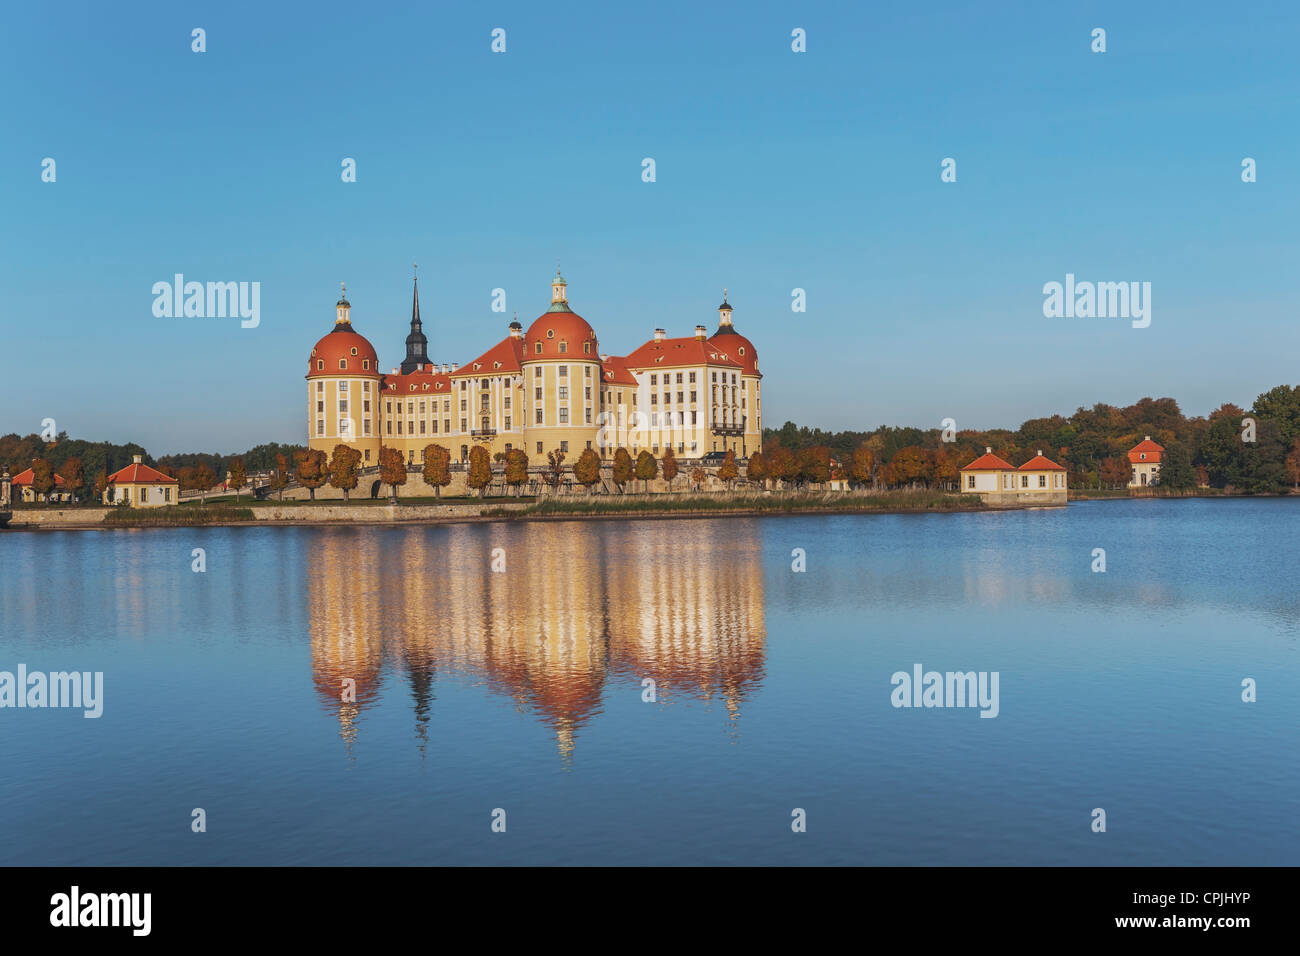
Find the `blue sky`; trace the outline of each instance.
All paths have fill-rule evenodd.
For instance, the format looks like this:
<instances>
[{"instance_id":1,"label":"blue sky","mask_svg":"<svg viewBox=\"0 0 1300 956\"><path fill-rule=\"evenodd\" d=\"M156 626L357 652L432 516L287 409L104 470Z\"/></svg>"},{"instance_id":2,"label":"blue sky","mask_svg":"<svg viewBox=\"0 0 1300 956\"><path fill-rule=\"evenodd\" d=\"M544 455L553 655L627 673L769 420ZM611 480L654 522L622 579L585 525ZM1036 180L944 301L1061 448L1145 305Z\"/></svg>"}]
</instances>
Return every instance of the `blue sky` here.
<instances>
[{"instance_id":1,"label":"blue sky","mask_svg":"<svg viewBox=\"0 0 1300 956\"><path fill-rule=\"evenodd\" d=\"M755 342L764 374L765 422L863 428L886 424L997 426L1090 404L1172 394L1191 415L1300 379L1297 292L1299 12L1290 4L757 4L312 5L295 12L264 3L11 6L1 39L0 274L4 290L0 431L36 432L46 416L76 437L142 442L155 454L185 450L238 451L260 441L304 441L303 376L311 345L331 327L339 280L347 281L355 326L375 344L385 368L400 362L409 317L411 262L420 263L422 311L434 360L466 362L500 339L514 310L525 325L545 309L557 257L575 309L595 325L603 350L625 355L661 325L674 335L715 324L722 286L729 287L737 327ZM1069 273L1088 280L1152 283L1152 326L1134 330L1125 319L1044 319L1042 286ZM179 272L194 280L261 282L261 325L243 330L237 319L153 317L151 285ZM191 53L191 28L207 30L207 53ZM1107 30L1107 53L1090 52L1092 28ZM340 181L342 158L357 159L357 183ZM939 181L944 157L957 159L957 183ZM489 51L493 27L506 29L507 53ZM1242 158L1257 160L1258 182L1241 182ZM42 158L56 159L57 182L41 183ZM791 52L793 28L807 30L807 53ZM641 182L642 158L656 159L657 182ZM490 311L495 287L506 289L508 313ZM806 289L807 312L790 311L793 288Z\"/></svg>"}]
</instances>

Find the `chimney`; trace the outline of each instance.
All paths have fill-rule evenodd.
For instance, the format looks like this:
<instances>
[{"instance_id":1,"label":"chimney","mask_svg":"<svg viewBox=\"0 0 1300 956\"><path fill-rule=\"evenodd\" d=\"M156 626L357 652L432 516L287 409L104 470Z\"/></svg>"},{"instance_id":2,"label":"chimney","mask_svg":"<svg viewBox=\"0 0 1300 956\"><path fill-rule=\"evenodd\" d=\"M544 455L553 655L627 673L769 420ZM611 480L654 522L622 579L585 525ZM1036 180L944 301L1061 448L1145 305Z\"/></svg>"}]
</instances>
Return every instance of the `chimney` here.
<instances>
[{"instance_id":1,"label":"chimney","mask_svg":"<svg viewBox=\"0 0 1300 956\"><path fill-rule=\"evenodd\" d=\"M608 353L602 353L598 356L602 362L607 362L610 357Z\"/></svg>"},{"instance_id":2,"label":"chimney","mask_svg":"<svg viewBox=\"0 0 1300 956\"><path fill-rule=\"evenodd\" d=\"M986 454L991 454L992 452L991 446L986 446Z\"/></svg>"},{"instance_id":3,"label":"chimney","mask_svg":"<svg viewBox=\"0 0 1300 956\"><path fill-rule=\"evenodd\" d=\"M704 325L697 325L695 328L695 338L700 341L707 339L707 331Z\"/></svg>"},{"instance_id":4,"label":"chimney","mask_svg":"<svg viewBox=\"0 0 1300 956\"><path fill-rule=\"evenodd\" d=\"M455 373L459 367L458 363L454 362L450 364L450 372Z\"/></svg>"},{"instance_id":5,"label":"chimney","mask_svg":"<svg viewBox=\"0 0 1300 956\"><path fill-rule=\"evenodd\" d=\"M417 363L416 370L418 371L422 371L424 367L423 363Z\"/></svg>"},{"instance_id":6,"label":"chimney","mask_svg":"<svg viewBox=\"0 0 1300 956\"><path fill-rule=\"evenodd\" d=\"M1036 450L1036 455L1041 458L1043 454L1041 449L1037 449L1039 450Z\"/></svg>"},{"instance_id":7,"label":"chimney","mask_svg":"<svg viewBox=\"0 0 1300 956\"><path fill-rule=\"evenodd\" d=\"M1147 436L1144 436L1144 440L1149 441L1151 440L1151 437L1149 435L1145 435Z\"/></svg>"},{"instance_id":8,"label":"chimney","mask_svg":"<svg viewBox=\"0 0 1300 956\"><path fill-rule=\"evenodd\" d=\"M654 341L657 343L661 343L665 339L666 335L665 330L661 328L656 328L654 331Z\"/></svg>"},{"instance_id":9,"label":"chimney","mask_svg":"<svg viewBox=\"0 0 1300 956\"><path fill-rule=\"evenodd\" d=\"M133 463L138 464L142 464L142 456L136 453L133 457Z\"/></svg>"}]
</instances>

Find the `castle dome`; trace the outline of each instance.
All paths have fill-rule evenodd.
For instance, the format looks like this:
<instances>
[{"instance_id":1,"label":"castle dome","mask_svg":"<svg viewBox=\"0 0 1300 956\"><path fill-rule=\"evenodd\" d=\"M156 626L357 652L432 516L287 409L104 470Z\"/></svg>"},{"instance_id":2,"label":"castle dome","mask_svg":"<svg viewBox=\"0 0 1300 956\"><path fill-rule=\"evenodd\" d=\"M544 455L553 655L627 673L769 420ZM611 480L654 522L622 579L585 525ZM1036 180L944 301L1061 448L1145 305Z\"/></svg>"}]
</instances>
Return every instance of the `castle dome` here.
<instances>
[{"instance_id":1,"label":"castle dome","mask_svg":"<svg viewBox=\"0 0 1300 956\"><path fill-rule=\"evenodd\" d=\"M550 308L530 325L524 337L524 362L548 358L566 358L599 360L599 350L595 333L589 323L569 307L567 300L567 283L558 271L552 281L552 299Z\"/></svg>"},{"instance_id":2,"label":"castle dome","mask_svg":"<svg viewBox=\"0 0 1300 956\"><path fill-rule=\"evenodd\" d=\"M338 376L339 372L344 372L348 375L367 375L379 377L377 355L371 343L353 329L350 320L350 306L345 291L336 305L336 319L334 328L317 342L310 354L308 377Z\"/></svg>"}]
</instances>

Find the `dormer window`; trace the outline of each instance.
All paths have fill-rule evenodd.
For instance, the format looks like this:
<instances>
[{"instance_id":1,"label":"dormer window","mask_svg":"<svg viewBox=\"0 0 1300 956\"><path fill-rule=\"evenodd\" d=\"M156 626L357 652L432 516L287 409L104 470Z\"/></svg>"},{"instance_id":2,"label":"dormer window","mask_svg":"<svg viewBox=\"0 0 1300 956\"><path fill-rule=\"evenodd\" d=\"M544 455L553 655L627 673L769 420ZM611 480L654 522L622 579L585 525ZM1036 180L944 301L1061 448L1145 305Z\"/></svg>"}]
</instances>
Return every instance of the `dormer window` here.
<instances>
[{"instance_id":1,"label":"dormer window","mask_svg":"<svg viewBox=\"0 0 1300 956\"><path fill-rule=\"evenodd\" d=\"M543 350L543 345L540 341L535 344L535 354L541 355Z\"/></svg>"},{"instance_id":2,"label":"dormer window","mask_svg":"<svg viewBox=\"0 0 1300 956\"><path fill-rule=\"evenodd\" d=\"M548 329L546 333L547 338L554 338L554 329Z\"/></svg>"},{"instance_id":3,"label":"dormer window","mask_svg":"<svg viewBox=\"0 0 1300 956\"><path fill-rule=\"evenodd\" d=\"M346 370L347 366L347 359L339 359L339 366L340 370Z\"/></svg>"},{"instance_id":4,"label":"dormer window","mask_svg":"<svg viewBox=\"0 0 1300 956\"><path fill-rule=\"evenodd\" d=\"M324 366L323 360L317 359L317 370L323 370Z\"/></svg>"},{"instance_id":5,"label":"dormer window","mask_svg":"<svg viewBox=\"0 0 1300 956\"><path fill-rule=\"evenodd\" d=\"M591 354L591 343L587 341L584 345L584 353Z\"/></svg>"},{"instance_id":6,"label":"dormer window","mask_svg":"<svg viewBox=\"0 0 1300 956\"><path fill-rule=\"evenodd\" d=\"M369 360L364 358L363 363L363 369L368 370L370 366L369 365Z\"/></svg>"},{"instance_id":7,"label":"dormer window","mask_svg":"<svg viewBox=\"0 0 1300 956\"><path fill-rule=\"evenodd\" d=\"M358 355L358 350L356 347L352 347L350 353L350 354L354 356Z\"/></svg>"},{"instance_id":8,"label":"dormer window","mask_svg":"<svg viewBox=\"0 0 1300 956\"><path fill-rule=\"evenodd\" d=\"M739 353L742 357L745 353L745 350L743 346L742 346L737 349Z\"/></svg>"},{"instance_id":9,"label":"dormer window","mask_svg":"<svg viewBox=\"0 0 1300 956\"><path fill-rule=\"evenodd\" d=\"M567 354L567 341L561 340L559 344L559 354Z\"/></svg>"}]
</instances>

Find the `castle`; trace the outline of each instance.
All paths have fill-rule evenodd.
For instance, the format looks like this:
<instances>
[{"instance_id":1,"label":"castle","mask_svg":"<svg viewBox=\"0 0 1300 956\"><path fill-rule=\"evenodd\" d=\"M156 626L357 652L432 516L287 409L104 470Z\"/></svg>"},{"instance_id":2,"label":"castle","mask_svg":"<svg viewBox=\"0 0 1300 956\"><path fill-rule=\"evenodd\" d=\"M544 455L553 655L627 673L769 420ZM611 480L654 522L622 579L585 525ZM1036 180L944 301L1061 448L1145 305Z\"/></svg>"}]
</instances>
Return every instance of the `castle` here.
<instances>
[{"instance_id":1,"label":"castle","mask_svg":"<svg viewBox=\"0 0 1300 956\"><path fill-rule=\"evenodd\" d=\"M316 343L307 362L309 446L329 454L341 442L361 452L363 466L378 464L380 445L398 448L409 465L420 461L427 444L447 446L454 460L467 461L471 447L482 444L493 456L520 448L539 466L551 451L563 452L570 464L588 447L608 461L620 446L635 456L644 449L659 457L669 446L680 458L691 459L733 451L740 460L761 449L761 376L754 344L735 330L725 292L717 329L711 336L698 324L692 337L668 338L664 329L624 357L601 353L594 328L568 304L566 280L557 272L551 283L551 305L525 330L517 320L510 323L507 336L469 363L432 364L419 312L418 278L415 283L405 360L389 373L381 373L376 350L352 325L346 291L337 303L334 328Z\"/></svg>"}]
</instances>

